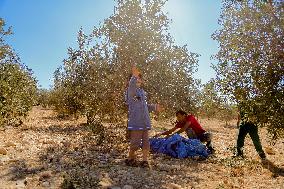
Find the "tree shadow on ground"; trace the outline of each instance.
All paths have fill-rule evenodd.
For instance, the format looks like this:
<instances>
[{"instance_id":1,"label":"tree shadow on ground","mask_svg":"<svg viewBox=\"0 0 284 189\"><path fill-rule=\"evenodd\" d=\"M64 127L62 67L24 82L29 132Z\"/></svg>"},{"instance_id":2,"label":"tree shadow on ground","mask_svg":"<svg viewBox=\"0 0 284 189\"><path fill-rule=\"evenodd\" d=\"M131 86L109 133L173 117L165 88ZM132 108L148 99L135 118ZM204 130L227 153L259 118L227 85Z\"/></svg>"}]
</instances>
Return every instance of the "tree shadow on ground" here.
<instances>
[{"instance_id":1,"label":"tree shadow on ground","mask_svg":"<svg viewBox=\"0 0 284 189\"><path fill-rule=\"evenodd\" d=\"M262 160L262 167L269 170L273 175L273 177L284 176L284 169L283 167L279 167L274 164L274 163L267 159L266 160Z\"/></svg>"},{"instance_id":2,"label":"tree shadow on ground","mask_svg":"<svg viewBox=\"0 0 284 189\"><path fill-rule=\"evenodd\" d=\"M44 169L44 167L43 166L33 167L28 166L25 159L19 159L21 160L17 160L10 164L10 168L7 174L1 176L0 178L6 177L8 176L12 182L13 181L24 179L28 176L31 175L37 174L43 171Z\"/></svg>"},{"instance_id":3,"label":"tree shadow on ground","mask_svg":"<svg viewBox=\"0 0 284 189\"><path fill-rule=\"evenodd\" d=\"M221 125L221 127L231 129L237 129L238 128L236 124L226 123L228 124L225 123Z\"/></svg>"},{"instance_id":4,"label":"tree shadow on ground","mask_svg":"<svg viewBox=\"0 0 284 189\"><path fill-rule=\"evenodd\" d=\"M88 126L87 128L86 124L75 124L69 123L71 124L66 124L63 126L60 124L54 124L47 127L30 127L27 129L25 127L25 130L32 130L30 131L41 132L55 134L73 135L74 134L88 131Z\"/></svg>"},{"instance_id":5,"label":"tree shadow on ground","mask_svg":"<svg viewBox=\"0 0 284 189\"><path fill-rule=\"evenodd\" d=\"M124 161L127 155L128 144L123 139L125 132L125 127L118 125L111 125L107 131L108 133L100 144L96 139L97 136L93 134L85 123L79 124L69 123L64 125L55 124L45 127L30 127L27 131L34 131L37 136L43 133L50 135L50 141L53 135L59 135L64 137L64 141L48 143L44 145L39 153L39 159L37 163L37 167L29 167L24 159L14 164L10 165L10 169L9 174L13 180L22 179L32 175L38 174L44 171L50 171L57 177L65 177L63 188L70 188L74 187L78 189L82 188L86 189L91 188L102 188L102 185L106 185L123 187L125 185L130 185L134 188L141 189L146 187L151 188L166 188L166 184L171 183L175 183L184 186L190 185L186 179L182 181L174 179L181 176L189 178L193 182L198 183L202 182L204 178L188 173L184 175L186 169L182 168L190 167L197 173L210 170L201 169L200 165L208 162L204 161L182 160L174 159L170 157L166 157L159 160L152 160L153 167L151 170L137 167L131 167L125 166ZM68 185L72 187L67 187Z\"/></svg>"},{"instance_id":6,"label":"tree shadow on ground","mask_svg":"<svg viewBox=\"0 0 284 189\"><path fill-rule=\"evenodd\" d=\"M41 118L44 120L57 121L71 121L76 120L73 116L69 116L59 115L55 114L57 115L42 116Z\"/></svg>"},{"instance_id":7,"label":"tree shadow on ground","mask_svg":"<svg viewBox=\"0 0 284 189\"><path fill-rule=\"evenodd\" d=\"M101 144L98 143L95 136L88 129L85 124L66 126L54 125L40 131L51 132L51 134L58 134L67 135L73 133L69 141L65 141L60 144L52 144L47 148L43 149L40 155L40 161L43 166L56 173L63 173L68 180L77 188L99 188L104 184L108 184L111 186L117 186L122 187L125 185L130 185L134 188L141 189L146 187L151 188L165 188L170 179L174 184L175 182L174 178L169 178L159 174L162 172L168 175L181 175L185 173L179 168L184 166L184 162L174 160L175 164L169 164L170 166L168 170L161 170L158 166L153 166L153 169L146 169L138 167L131 167L125 166L124 160L126 157L128 152L127 150L128 144L123 141L121 135L124 135L125 128L119 126L111 128L108 134ZM196 182L201 182L202 178L196 177L192 175L187 175ZM166 164L171 162L159 162L162 164ZM185 185L187 183L181 183L181 185ZM158 163L154 161L153 164Z\"/></svg>"}]
</instances>

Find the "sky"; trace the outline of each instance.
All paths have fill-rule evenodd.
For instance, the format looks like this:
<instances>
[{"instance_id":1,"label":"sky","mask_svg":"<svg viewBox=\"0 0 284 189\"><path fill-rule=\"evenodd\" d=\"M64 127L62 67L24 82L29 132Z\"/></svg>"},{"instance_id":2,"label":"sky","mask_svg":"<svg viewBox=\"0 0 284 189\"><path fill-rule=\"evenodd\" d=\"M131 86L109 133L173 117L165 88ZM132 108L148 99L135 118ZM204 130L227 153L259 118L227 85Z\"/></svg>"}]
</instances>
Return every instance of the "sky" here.
<instances>
[{"instance_id":1,"label":"sky","mask_svg":"<svg viewBox=\"0 0 284 189\"><path fill-rule=\"evenodd\" d=\"M0 17L4 19L7 26L11 26L14 34L6 38L6 42L12 46L21 59L23 63L32 69L40 87L46 89L51 87L53 83L53 72L61 65L64 58L67 58L67 47L76 47L76 39L78 30L82 27L87 34L92 30L94 26L97 26L113 13L115 4L114 0L23 0L0 0ZM177 45L188 45L189 51L200 54L199 61L198 72L194 75L196 79L201 79L202 83L205 83L216 75L210 65L215 61L209 58L218 51L218 43L211 38L212 33L218 29L218 20L221 10L221 0L168 0L164 8L172 22L170 26L170 31Z\"/></svg>"}]
</instances>

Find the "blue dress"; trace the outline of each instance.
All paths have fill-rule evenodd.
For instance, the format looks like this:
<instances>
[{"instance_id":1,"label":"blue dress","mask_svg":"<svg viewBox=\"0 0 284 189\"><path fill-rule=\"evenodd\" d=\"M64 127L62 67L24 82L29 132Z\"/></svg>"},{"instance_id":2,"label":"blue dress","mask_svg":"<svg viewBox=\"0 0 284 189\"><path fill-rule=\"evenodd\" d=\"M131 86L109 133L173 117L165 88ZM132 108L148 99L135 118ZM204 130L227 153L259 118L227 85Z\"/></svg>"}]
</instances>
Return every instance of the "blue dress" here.
<instances>
[{"instance_id":1,"label":"blue dress","mask_svg":"<svg viewBox=\"0 0 284 189\"><path fill-rule=\"evenodd\" d=\"M129 82L129 86L127 90L127 97L128 113L129 117L128 122L128 130L150 130L151 128L151 123L150 118L149 111L153 111L156 110L156 105L152 104L147 104L147 99L146 92L141 88L136 87L137 80L136 76L135 78L133 75Z\"/></svg>"}]
</instances>

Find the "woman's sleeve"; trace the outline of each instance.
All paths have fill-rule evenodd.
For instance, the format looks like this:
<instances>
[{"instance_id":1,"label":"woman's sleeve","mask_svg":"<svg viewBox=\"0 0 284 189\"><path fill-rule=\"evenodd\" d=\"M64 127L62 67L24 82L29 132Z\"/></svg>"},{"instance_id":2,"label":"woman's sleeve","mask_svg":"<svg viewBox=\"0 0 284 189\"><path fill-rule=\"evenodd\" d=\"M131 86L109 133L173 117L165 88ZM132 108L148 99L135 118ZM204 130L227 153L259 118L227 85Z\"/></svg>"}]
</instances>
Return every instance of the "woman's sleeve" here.
<instances>
[{"instance_id":1,"label":"woman's sleeve","mask_svg":"<svg viewBox=\"0 0 284 189\"><path fill-rule=\"evenodd\" d=\"M155 104L147 104L149 112L156 111L157 111L157 105Z\"/></svg>"},{"instance_id":2,"label":"woman's sleeve","mask_svg":"<svg viewBox=\"0 0 284 189\"><path fill-rule=\"evenodd\" d=\"M128 95L133 97L134 96L136 95L136 88L137 78L134 76L132 76L129 82Z\"/></svg>"}]
</instances>

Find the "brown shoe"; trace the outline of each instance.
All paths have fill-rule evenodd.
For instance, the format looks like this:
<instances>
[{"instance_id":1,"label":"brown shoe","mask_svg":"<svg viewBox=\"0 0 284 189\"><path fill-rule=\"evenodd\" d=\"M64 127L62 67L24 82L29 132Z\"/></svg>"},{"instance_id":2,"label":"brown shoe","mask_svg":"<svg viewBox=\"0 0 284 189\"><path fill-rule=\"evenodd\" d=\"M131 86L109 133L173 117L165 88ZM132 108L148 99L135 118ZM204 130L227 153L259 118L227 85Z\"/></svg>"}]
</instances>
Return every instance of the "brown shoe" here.
<instances>
[{"instance_id":1,"label":"brown shoe","mask_svg":"<svg viewBox=\"0 0 284 189\"><path fill-rule=\"evenodd\" d=\"M140 167L145 168L150 168L150 165L148 161L143 161L140 163Z\"/></svg>"},{"instance_id":2,"label":"brown shoe","mask_svg":"<svg viewBox=\"0 0 284 189\"><path fill-rule=\"evenodd\" d=\"M138 166L137 162L133 159L127 159L126 158L125 163L127 166L136 167Z\"/></svg>"}]
</instances>

